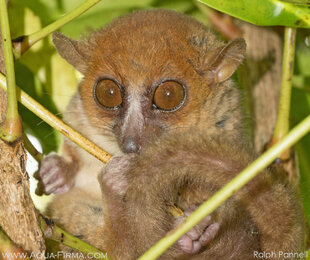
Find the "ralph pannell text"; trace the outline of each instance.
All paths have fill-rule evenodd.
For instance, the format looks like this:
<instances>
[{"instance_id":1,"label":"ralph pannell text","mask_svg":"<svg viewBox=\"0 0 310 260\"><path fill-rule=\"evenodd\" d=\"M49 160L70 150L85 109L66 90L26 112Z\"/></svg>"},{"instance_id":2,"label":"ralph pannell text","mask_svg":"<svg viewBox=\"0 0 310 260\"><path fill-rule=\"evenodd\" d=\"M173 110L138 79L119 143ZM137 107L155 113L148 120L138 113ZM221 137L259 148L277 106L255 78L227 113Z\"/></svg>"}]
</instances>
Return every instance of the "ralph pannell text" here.
<instances>
[{"instance_id":1,"label":"ralph pannell text","mask_svg":"<svg viewBox=\"0 0 310 260\"><path fill-rule=\"evenodd\" d=\"M293 252L275 251L270 251L266 252L264 251L262 252L256 251L253 252L254 258L261 259L277 259L275 258L284 259L305 259L308 257L308 253L307 251L303 252Z\"/></svg>"}]
</instances>

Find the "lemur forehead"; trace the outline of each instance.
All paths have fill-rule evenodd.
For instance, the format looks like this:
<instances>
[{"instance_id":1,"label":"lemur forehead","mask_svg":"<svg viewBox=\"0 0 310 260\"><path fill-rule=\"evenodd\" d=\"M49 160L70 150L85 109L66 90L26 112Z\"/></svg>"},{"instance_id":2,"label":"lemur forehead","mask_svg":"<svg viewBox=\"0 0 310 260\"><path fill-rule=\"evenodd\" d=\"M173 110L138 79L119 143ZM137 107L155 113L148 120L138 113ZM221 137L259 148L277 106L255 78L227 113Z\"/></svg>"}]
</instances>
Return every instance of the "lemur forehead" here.
<instances>
[{"instance_id":1,"label":"lemur forehead","mask_svg":"<svg viewBox=\"0 0 310 260\"><path fill-rule=\"evenodd\" d=\"M166 45L173 44L169 47L172 49L176 47L175 45L185 44L192 45L193 41L200 47L208 45L212 46L215 40L214 35L206 30L204 26L192 18L188 16L172 11L163 10L152 10L148 11L139 11L117 19L93 35L94 39L92 40L98 45L103 45L103 46L109 42L116 44L121 43L121 45L128 47L135 45L136 46L147 46L150 52L157 44Z\"/></svg>"},{"instance_id":2,"label":"lemur forehead","mask_svg":"<svg viewBox=\"0 0 310 260\"><path fill-rule=\"evenodd\" d=\"M119 18L93 35L91 41L95 48L90 62L97 74L115 76L116 79L126 87L131 86L151 86L157 81L168 79L177 79L184 78L184 75L193 74L200 65L200 57L205 55L201 52L201 48L207 50L215 47L220 44L215 38L213 34L207 31L204 26L190 17L173 11L161 10L138 12Z\"/></svg>"}]
</instances>

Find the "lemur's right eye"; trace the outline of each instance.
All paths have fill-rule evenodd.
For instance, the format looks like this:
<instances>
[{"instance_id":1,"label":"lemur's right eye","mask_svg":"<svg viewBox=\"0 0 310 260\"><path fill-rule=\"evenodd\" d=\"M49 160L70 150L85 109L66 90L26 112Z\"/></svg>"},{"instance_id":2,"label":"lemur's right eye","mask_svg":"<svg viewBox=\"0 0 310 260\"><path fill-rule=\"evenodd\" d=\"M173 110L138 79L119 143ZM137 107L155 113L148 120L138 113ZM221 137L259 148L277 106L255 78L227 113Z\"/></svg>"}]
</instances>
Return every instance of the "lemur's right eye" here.
<instances>
[{"instance_id":1,"label":"lemur's right eye","mask_svg":"<svg viewBox=\"0 0 310 260\"><path fill-rule=\"evenodd\" d=\"M98 81L94 88L94 97L97 102L104 107L110 109L115 109L119 107L122 103L122 94L119 85L114 81L110 79L103 79L99 81Z\"/></svg>"},{"instance_id":2,"label":"lemur's right eye","mask_svg":"<svg viewBox=\"0 0 310 260\"><path fill-rule=\"evenodd\" d=\"M155 91L153 99L153 104L154 104L156 108L166 111L174 111L176 110L183 105L185 98L185 89L183 85L173 80L168 80L164 82L163 82L159 85Z\"/></svg>"}]
</instances>

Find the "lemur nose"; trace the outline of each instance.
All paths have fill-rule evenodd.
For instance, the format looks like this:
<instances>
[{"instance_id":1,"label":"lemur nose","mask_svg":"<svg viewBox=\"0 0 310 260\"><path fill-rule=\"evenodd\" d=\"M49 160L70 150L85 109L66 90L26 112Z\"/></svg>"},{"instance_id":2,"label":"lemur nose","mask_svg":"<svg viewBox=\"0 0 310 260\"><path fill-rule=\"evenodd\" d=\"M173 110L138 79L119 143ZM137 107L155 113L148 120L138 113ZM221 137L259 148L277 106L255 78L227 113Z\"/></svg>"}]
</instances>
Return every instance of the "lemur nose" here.
<instances>
[{"instance_id":1,"label":"lemur nose","mask_svg":"<svg viewBox=\"0 0 310 260\"><path fill-rule=\"evenodd\" d=\"M128 153L135 153L139 152L140 148L140 147L137 143L133 138L128 138L124 141L123 146L123 152Z\"/></svg>"}]
</instances>

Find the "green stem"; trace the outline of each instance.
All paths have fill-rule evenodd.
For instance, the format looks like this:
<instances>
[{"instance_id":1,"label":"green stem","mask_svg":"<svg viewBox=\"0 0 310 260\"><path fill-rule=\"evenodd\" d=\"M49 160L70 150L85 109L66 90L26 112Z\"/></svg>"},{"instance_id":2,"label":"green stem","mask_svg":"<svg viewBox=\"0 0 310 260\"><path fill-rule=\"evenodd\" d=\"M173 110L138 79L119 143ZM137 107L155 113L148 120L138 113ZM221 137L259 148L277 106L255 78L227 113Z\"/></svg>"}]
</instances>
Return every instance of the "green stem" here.
<instances>
[{"instance_id":1,"label":"green stem","mask_svg":"<svg viewBox=\"0 0 310 260\"><path fill-rule=\"evenodd\" d=\"M282 79L281 88L281 93L279 103L277 120L271 144L272 145L278 142L288 133L289 129L290 104L291 102L292 80L294 68L295 46L296 33L296 29L287 27L285 29L284 45L283 56ZM289 158L289 149L280 155L281 160L285 160Z\"/></svg>"},{"instance_id":2,"label":"green stem","mask_svg":"<svg viewBox=\"0 0 310 260\"><path fill-rule=\"evenodd\" d=\"M98 159L105 163L107 163L111 157L111 155L104 151L94 143L83 136L77 132L53 114L46 109L40 104L23 91L17 87L18 94L17 96L19 101L26 107L44 121L67 137L69 139L94 156ZM6 91L6 85L5 76L0 73L0 86Z\"/></svg>"},{"instance_id":3,"label":"green stem","mask_svg":"<svg viewBox=\"0 0 310 260\"><path fill-rule=\"evenodd\" d=\"M18 58L37 42L48 35L74 19L82 14L90 8L99 2L101 1L99 0L87 0L81 5L76 8L59 19L40 30L27 36L23 36L19 37L13 41L14 50L14 54L16 58Z\"/></svg>"},{"instance_id":4,"label":"green stem","mask_svg":"<svg viewBox=\"0 0 310 260\"><path fill-rule=\"evenodd\" d=\"M208 215L213 212L216 208L229 198L235 191L240 189L260 172L277 158L279 154L290 147L310 131L310 116L308 116L285 136L282 140L273 146L251 164L221 189L212 196L209 200L205 202L196 210L190 215L182 226L173 232L163 238L143 255L138 260L150 260L158 258L162 254L182 236L186 233Z\"/></svg>"},{"instance_id":5,"label":"green stem","mask_svg":"<svg viewBox=\"0 0 310 260\"><path fill-rule=\"evenodd\" d=\"M79 239L58 227L48 218L42 215L40 216L41 228L41 229L44 234L45 237L49 239L60 243L69 247L77 250L85 254L89 257L98 259L102 259L109 260L107 253L102 251L91 245Z\"/></svg>"},{"instance_id":6,"label":"green stem","mask_svg":"<svg viewBox=\"0 0 310 260\"><path fill-rule=\"evenodd\" d=\"M2 124L0 130L0 137L8 142L12 142L21 137L22 131L21 121L18 112L16 94L15 73L14 66L14 62L12 50L10 30L7 11L6 0L0 0L0 11L1 9L0 21L2 41L3 50L5 65L5 69L7 77L6 79L8 88L7 92L8 100L6 115L5 121Z\"/></svg>"},{"instance_id":7,"label":"green stem","mask_svg":"<svg viewBox=\"0 0 310 260\"><path fill-rule=\"evenodd\" d=\"M41 153L36 149L28 138L26 134L24 132L23 137L23 142L26 149L32 156L33 157L35 158L37 162L41 162L41 161L43 157L42 153Z\"/></svg>"}]
</instances>

